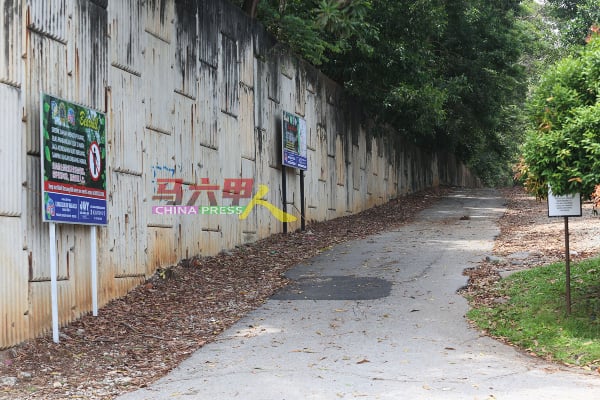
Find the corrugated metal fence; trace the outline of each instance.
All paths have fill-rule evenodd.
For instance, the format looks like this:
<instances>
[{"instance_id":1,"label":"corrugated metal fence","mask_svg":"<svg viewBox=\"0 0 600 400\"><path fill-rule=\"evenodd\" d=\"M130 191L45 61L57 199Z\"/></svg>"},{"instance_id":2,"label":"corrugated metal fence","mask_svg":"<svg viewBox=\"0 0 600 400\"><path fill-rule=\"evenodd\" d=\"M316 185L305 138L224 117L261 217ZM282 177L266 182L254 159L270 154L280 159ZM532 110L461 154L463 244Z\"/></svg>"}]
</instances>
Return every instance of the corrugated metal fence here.
<instances>
[{"instance_id":1,"label":"corrugated metal fence","mask_svg":"<svg viewBox=\"0 0 600 400\"><path fill-rule=\"evenodd\" d=\"M334 83L289 53L243 14L240 10L222 1L168 0L0 0L0 117L4 125L0 142L0 238L0 349L46 332L51 326L48 228L41 218L39 104L42 91L107 113L108 189L109 225L98 230L99 304L104 304L142 282L158 268L195 255L207 255L281 231L281 225L265 207L256 207L245 221L230 215L152 215L158 178L183 179L183 204L196 194L198 206L210 204L211 194L219 205L229 206L233 201L221 190L228 179L254 179L254 194L259 183L269 187L266 200L281 208L280 127L282 109L302 115L307 121L308 168L306 181L307 220L323 220L356 212L405 194L441 183L467 185L475 183L466 169L451 157L425 154L410 146L395 151L387 138L374 138L355 110L341 104L353 104ZM89 261L90 229L76 225L57 225L59 320L64 324L91 310ZM287 209L297 215L300 206L298 173L287 170Z\"/></svg>"}]
</instances>

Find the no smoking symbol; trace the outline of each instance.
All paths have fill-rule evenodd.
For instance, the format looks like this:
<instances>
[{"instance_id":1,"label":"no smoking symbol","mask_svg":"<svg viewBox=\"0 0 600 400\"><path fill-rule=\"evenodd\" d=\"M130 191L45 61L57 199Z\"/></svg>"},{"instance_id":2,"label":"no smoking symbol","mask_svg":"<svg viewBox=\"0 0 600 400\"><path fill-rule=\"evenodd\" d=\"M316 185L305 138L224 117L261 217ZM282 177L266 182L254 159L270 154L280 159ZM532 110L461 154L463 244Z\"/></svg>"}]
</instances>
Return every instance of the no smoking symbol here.
<instances>
[{"instance_id":1,"label":"no smoking symbol","mask_svg":"<svg viewBox=\"0 0 600 400\"><path fill-rule=\"evenodd\" d=\"M88 156L88 165L90 173L91 179L95 181L99 180L101 172L101 158L100 149L98 143L94 141L90 146Z\"/></svg>"}]
</instances>

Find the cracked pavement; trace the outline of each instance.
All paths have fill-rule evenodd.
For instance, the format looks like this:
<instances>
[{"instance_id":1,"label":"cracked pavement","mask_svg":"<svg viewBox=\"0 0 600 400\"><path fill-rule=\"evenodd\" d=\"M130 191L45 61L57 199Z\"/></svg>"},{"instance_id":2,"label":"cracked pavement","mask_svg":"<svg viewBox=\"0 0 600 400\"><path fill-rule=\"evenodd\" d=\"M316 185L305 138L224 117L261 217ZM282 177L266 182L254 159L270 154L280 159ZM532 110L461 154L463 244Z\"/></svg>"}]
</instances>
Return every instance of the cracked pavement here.
<instances>
[{"instance_id":1,"label":"cracked pavement","mask_svg":"<svg viewBox=\"0 0 600 400\"><path fill-rule=\"evenodd\" d=\"M600 380L597 376L577 370L571 370L533 358L481 334L469 325L464 316L468 308L467 301L456 291L468 283L463 270L476 264L491 252L494 238L499 232L495 222L503 213L503 200L499 193L491 189L455 190L434 206L420 213L413 223L361 240L340 244L286 273L294 282L222 334L220 339L203 347L170 374L147 388L121 396L121 400L179 398L184 399L242 399L246 400L339 399L600 399Z\"/></svg>"}]
</instances>

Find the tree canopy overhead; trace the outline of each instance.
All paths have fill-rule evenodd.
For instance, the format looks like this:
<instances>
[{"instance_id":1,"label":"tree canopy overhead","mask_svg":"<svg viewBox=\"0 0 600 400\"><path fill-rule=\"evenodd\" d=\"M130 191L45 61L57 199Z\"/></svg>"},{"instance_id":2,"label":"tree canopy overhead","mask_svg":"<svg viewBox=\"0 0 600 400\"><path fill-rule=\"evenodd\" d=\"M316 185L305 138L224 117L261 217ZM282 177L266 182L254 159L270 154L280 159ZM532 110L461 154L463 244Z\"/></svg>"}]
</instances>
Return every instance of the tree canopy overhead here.
<instances>
[{"instance_id":1,"label":"tree canopy overhead","mask_svg":"<svg viewBox=\"0 0 600 400\"><path fill-rule=\"evenodd\" d=\"M526 11L518 0L259 0L256 15L269 31L303 57L317 66L361 101L368 113L379 123L395 127L403 138L426 148L451 152L472 167L486 183L495 184L510 175L510 163L517 151L518 136L522 130L520 114L527 90L527 78L521 62L525 51L532 43L524 28Z\"/></svg>"}]
</instances>

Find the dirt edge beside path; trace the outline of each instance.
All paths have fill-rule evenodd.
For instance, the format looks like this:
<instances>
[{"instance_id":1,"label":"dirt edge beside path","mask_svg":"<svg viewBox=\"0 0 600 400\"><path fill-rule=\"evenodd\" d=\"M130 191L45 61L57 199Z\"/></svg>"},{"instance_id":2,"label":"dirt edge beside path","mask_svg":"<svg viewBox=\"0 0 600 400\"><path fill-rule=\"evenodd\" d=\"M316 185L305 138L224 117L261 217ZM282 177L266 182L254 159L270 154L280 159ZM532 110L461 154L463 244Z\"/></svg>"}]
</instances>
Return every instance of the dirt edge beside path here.
<instances>
[{"instance_id":1,"label":"dirt edge beside path","mask_svg":"<svg viewBox=\"0 0 600 400\"><path fill-rule=\"evenodd\" d=\"M469 283L463 293L471 298L471 306L477 307L483 305L490 304L497 299L490 289L500 278L500 274L558 262L564 262L565 256L564 227L564 218L549 218L546 200L539 201L525 193L522 187L514 187L500 190L506 201L506 212L499 221L500 233L494 244L493 254L480 262L476 267L465 270L465 275L469 276ZM600 218L593 215L591 202L583 202L582 217L569 217L569 228L571 261L575 262L597 256L600 250Z\"/></svg>"}]
</instances>

